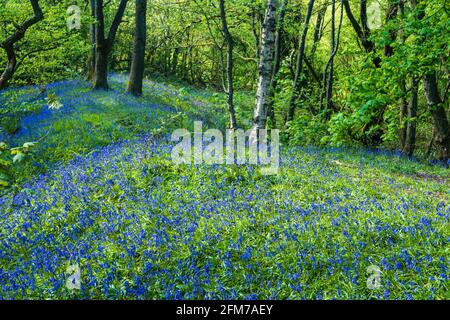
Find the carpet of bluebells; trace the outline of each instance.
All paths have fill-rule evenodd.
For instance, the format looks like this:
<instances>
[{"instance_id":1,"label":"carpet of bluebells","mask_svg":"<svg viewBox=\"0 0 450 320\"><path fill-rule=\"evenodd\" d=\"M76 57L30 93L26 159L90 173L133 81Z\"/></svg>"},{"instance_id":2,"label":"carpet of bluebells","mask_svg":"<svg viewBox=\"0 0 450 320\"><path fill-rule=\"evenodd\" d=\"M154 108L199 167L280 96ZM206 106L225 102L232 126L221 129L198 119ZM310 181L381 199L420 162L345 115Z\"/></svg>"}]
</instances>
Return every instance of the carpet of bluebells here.
<instances>
[{"instance_id":1,"label":"carpet of bluebells","mask_svg":"<svg viewBox=\"0 0 450 320\"><path fill-rule=\"evenodd\" d=\"M333 299L449 299L450 221L450 180L448 169L407 160L394 153L380 151L282 147L279 175L263 176L255 166L199 165L172 165L170 154L173 145L166 134L158 137L148 132L160 124L160 117L183 110L191 121L200 114L209 117L211 126L223 120L214 118L214 103L207 103L215 97L198 94L191 100L177 93L173 100L167 86L147 82L145 98L136 99L116 91L93 93L84 81L68 81L47 86L61 98L64 108L31 115L24 119L22 129L10 141L37 139L48 131L51 143L42 142L37 154L59 155L55 150L75 149L64 160L51 162L45 171L28 173L33 177L24 180L19 191L0 197L0 299ZM81 290L67 288L67 267L78 264L81 272ZM374 265L381 270L379 287L370 289L367 284L370 274L366 269ZM128 127L117 122L125 109L130 115ZM112 118L93 123L94 116L108 115ZM150 95L165 98L150 104ZM33 158L28 167L43 165ZM124 81L119 74L112 78L119 84ZM190 102L198 114L188 112ZM142 127L138 119L145 121L147 132ZM216 106L216 115L224 110ZM115 136L109 136L113 127Z\"/></svg>"}]
</instances>

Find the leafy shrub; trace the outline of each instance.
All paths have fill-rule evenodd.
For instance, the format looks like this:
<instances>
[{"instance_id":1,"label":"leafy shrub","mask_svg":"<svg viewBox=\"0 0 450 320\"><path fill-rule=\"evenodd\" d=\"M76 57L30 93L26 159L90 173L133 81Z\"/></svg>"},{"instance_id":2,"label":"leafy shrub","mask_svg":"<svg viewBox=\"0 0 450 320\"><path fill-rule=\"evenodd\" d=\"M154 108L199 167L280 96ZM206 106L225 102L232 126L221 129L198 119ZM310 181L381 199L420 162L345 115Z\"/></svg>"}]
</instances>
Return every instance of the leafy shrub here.
<instances>
[{"instance_id":1,"label":"leafy shrub","mask_svg":"<svg viewBox=\"0 0 450 320\"><path fill-rule=\"evenodd\" d=\"M32 148L35 146L36 142L27 142L22 145L24 146L11 148L5 142L0 142L0 191L11 186L11 185L14 180L11 173L11 168L13 164L22 162L25 158L26 155L30 153Z\"/></svg>"},{"instance_id":2,"label":"leafy shrub","mask_svg":"<svg viewBox=\"0 0 450 320\"><path fill-rule=\"evenodd\" d=\"M327 128L327 124L322 121L320 116L312 116L304 112L302 112L297 114L294 120L289 123L288 131L289 135L289 142L293 145L307 146L310 145L320 145L325 143L327 141L323 138L328 135Z\"/></svg>"}]
</instances>

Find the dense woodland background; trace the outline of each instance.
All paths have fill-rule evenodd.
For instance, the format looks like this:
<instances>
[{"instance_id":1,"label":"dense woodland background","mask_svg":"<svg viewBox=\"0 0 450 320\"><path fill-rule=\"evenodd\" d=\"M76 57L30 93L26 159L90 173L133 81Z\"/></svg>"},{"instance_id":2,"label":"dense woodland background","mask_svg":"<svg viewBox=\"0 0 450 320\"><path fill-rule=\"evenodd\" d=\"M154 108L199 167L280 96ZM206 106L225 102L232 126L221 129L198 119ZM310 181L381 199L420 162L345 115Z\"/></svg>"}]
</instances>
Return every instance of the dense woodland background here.
<instances>
[{"instance_id":1,"label":"dense woodland background","mask_svg":"<svg viewBox=\"0 0 450 320\"><path fill-rule=\"evenodd\" d=\"M433 159L448 160L450 153L449 105L448 100L450 84L449 61L450 38L448 14L450 10L449 2L442 0L323 1L280 0L276 1L220 0L84 1L14 1L0 0L0 7L0 66L7 66L0 80L0 87L42 84L69 78L81 77L90 79L96 88L108 88L106 72L132 72L128 91L139 95L139 70L147 77L160 77L226 92L231 126L248 126L259 121L259 126L282 129L286 140L295 145L359 145L400 150L406 155ZM256 92L261 75L267 71L268 86L261 121L252 116L254 105L243 105L233 100L234 91ZM67 19L72 13L66 9L75 4L81 8L81 29L68 30ZM269 70L263 70L264 41L267 48ZM273 7L273 19L265 19L270 12ZM269 32L269 39L264 39L263 32Z\"/></svg>"}]
</instances>

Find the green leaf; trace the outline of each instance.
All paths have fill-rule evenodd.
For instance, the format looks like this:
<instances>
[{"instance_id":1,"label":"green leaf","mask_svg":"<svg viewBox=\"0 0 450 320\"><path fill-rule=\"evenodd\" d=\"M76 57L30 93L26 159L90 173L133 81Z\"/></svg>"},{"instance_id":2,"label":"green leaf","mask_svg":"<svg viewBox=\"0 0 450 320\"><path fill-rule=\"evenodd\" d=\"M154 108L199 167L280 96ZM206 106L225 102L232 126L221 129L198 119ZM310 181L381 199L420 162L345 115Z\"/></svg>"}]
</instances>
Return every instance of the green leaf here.
<instances>
[{"instance_id":1,"label":"green leaf","mask_svg":"<svg viewBox=\"0 0 450 320\"><path fill-rule=\"evenodd\" d=\"M11 164L11 162L3 159L0 159L0 167L9 167Z\"/></svg>"},{"instance_id":2,"label":"green leaf","mask_svg":"<svg viewBox=\"0 0 450 320\"><path fill-rule=\"evenodd\" d=\"M23 144L23 148L27 148L27 149L32 147L36 145L36 142L27 142Z\"/></svg>"},{"instance_id":3,"label":"green leaf","mask_svg":"<svg viewBox=\"0 0 450 320\"><path fill-rule=\"evenodd\" d=\"M19 153L15 155L13 159L13 163L17 163L16 162L18 163L22 161L24 161L22 160L26 157L25 156L23 153Z\"/></svg>"},{"instance_id":4,"label":"green leaf","mask_svg":"<svg viewBox=\"0 0 450 320\"><path fill-rule=\"evenodd\" d=\"M0 142L0 151L7 150L9 148L7 144L4 142Z\"/></svg>"},{"instance_id":5,"label":"green leaf","mask_svg":"<svg viewBox=\"0 0 450 320\"><path fill-rule=\"evenodd\" d=\"M8 187L9 185L9 183L7 181L0 179L0 188Z\"/></svg>"}]
</instances>

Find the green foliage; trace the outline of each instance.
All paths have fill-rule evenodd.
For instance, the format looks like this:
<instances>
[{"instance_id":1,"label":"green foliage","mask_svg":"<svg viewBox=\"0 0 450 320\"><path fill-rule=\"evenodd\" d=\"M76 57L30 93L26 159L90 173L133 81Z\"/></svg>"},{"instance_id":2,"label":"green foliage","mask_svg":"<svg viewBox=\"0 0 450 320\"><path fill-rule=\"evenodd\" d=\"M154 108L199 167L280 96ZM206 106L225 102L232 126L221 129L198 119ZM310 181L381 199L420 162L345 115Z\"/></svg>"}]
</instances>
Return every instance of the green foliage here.
<instances>
[{"instance_id":1,"label":"green foliage","mask_svg":"<svg viewBox=\"0 0 450 320\"><path fill-rule=\"evenodd\" d=\"M288 131L289 137L289 141L291 145L307 146L311 145L315 145L317 146L327 144L325 138L323 137L327 138L327 124L323 122L321 116L312 116L306 112L301 112L303 113L298 113L293 121L289 123Z\"/></svg>"},{"instance_id":2,"label":"green foliage","mask_svg":"<svg viewBox=\"0 0 450 320\"><path fill-rule=\"evenodd\" d=\"M63 105L60 101L57 95L53 93L49 93L46 99L47 106L48 104L49 109L56 110L58 110L63 107Z\"/></svg>"},{"instance_id":3,"label":"green foliage","mask_svg":"<svg viewBox=\"0 0 450 320\"><path fill-rule=\"evenodd\" d=\"M75 2L66 0L57 2L39 1L44 15L44 20L33 26L27 31L25 38L16 45L16 53L18 57L18 66L10 85L23 85L45 83L76 77L85 72L86 64L86 57L89 47L86 36L89 29L89 12L82 9L82 29L70 31L67 27L67 8ZM2 1L0 13L0 20L5 22L0 25L0 42L15 31L15 25L22 23L33 14L29 1ZM3 48L0 52L0 66L6 65L6 55ZM81 8L87 7L78 2Z\"/></svg>"},{"instance_id":4,"label":"green foliage","mask_svg":"<svg viewBox=\"0 0 450 320\"><path fill-rule=\"evenodd\" d=\"M328 5L318 43L314 43L315 23L323 3L316 3L307 39L302 78L302 95L296 103L299 120L289 125L285 123L292 87L292 78L296 65L296 53L306 5L306 0L288 1L285 19L282 46L282 67L277 76L278 82L274 100L276 124L268 123L283 130L289 128L289 137L295 137L290 143L312 143L340 145L388 146L399 149L398 131L404 124L399 123L399 101L401 97L409 98L408 80L413 76L419 79L429 70L437 70L441 92L446 90L446 73L449 68L447 54L450 48L448 11L444 0L424 1L414 11L409 2L405 3L404 11L390 21L383 19L381 28L372 28L370 38L376 46L374 52L368 53L363 50L346 15L342 27L339 50L335 57L333 99L335 109L330 117L320 110L323 72L330 55L330 8ZM148 34L145 72L153 77L160 76L175 81L183 87L177 92L166 92L180 111L194 113L189 104L205 104L205 98L194 102L189 97L193 92L188 83L223 91L224 70L226 55L217 7L213 2L183 1L169 4L161 0L149 4ZM11 84L44 83L85 74L90 46L89 25L93 22L88 7L76 2L82 9L82 30L68 30L66 23L68 5L75 4L69 0L56 3L42 3L46 21L32 27L16 48L20 64ZM239 126L250 127L258 70L257 44L260 40L260 32L264 10L264 1L226 1L227 19L234 42L234 87L238 93L234 100ZM118 71L128 70L130 63L130 44L133 39L133 14L134 4L131 0L119 29L109 68ZM0 29L5 36L14 30L14 23L19 23L32 13L28 1L5 1L0 16L6 23ZM431 138L429 127L432 122L420 87L419 116L417 120L419 152L423 152L423 147ZM221 103L223 116L221 121L227 121L226 96L222 93L213 93L206 100ZM105 22L108 27L114 18L117 1L112 1L105 6ZM12 134L17 130L13 119L3 127ZM381 6L381 17L385 16L389 1L378 1ZM394 54L389 57L382 55L386 45L392 46ZM352 2L351 7L355 15L359 16L359 2ZM381 59L380 68L375 68L373 62L376 58ZM4 64L6 56L0 51L0 65ZM426 16L421 20L416 17L422 10ZM401 85L401 81L407 81L406 92ZM310 117L313 124L304 129ZM211 118L197 112L198 117ZM316 132L321 132L322 137L318 140ZM328 131L322 130L326 123ZM394 30L397 37L391 38ZM158 99L166 97L158 94Z\"/></svg>"},{"instance_id":5,"label":"green foliage","mask_svg":"<svg viewBox=\"0 0 450 320\"><path fill-rule=\"evenodd\" d=\"M398 132L405 124L399 122L400 98L404 98L409 102L409 83L412 76L420 81L424 74L433 70L448 69L448 62L446 57L450 48L450 42L449 33L444 31L449 29L448 11L443 10L443 1L421 2L417 9L413 10L409 5L405 5L405 15L401 14L378 30L373 30L371 38L376 44L376 52L353 64L350 68L342 69L337 87L342 89L345 94L340 101L342 105L338 113L333 116L329 124L330 137L324 139L335 145L347 145L362 144L372 146L386 145L392 148L399 148ZM410 121L417 123L419 152L424 153L426 142L431 140L432 131L429 125L432 121L423 96L423 88L419 86L419 117ZM386 45L392 46L394 54L388 57L382 55ZM381 67L376 69L372 63L375 56L381 57ZM426 14L422 21L416 17L423 9ZM349 55L349 51L346 43L341 55ZM392 29L397 32L395 40L390 37ZM400 85L403 81L406 86L406 90ZM442 73L440 79L446 79ZM441 91L446 90L442 86Z\"/></svg>"},{"instance_id":6,"label":"green foliage","mask_svg":"<svg viewBox=\"0 0 450 320\"><path fill-rule=\"evenodd\" d=\"M21 147L17 147L11 148L5 142L0 142L0 192L3 192L5 188L11 187L12 183L14 183L14 178L12 175L12 165L20 163L26 159L26 155L30 154L31 150L36 146L36 142L28 142L24 143Z\"/></svg>"}]
</instances>

